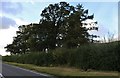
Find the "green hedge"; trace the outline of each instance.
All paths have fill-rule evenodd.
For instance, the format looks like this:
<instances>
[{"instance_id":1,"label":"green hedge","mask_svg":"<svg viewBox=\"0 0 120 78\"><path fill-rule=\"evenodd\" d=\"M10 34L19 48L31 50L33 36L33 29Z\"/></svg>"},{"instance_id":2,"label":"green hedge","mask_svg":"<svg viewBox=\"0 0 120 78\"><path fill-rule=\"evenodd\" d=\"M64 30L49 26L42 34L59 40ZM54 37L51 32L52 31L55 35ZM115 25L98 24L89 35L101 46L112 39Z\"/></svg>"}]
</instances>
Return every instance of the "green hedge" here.
<instances>
[{"instance_id":1,"label":"green hedge","mask_svg":"<svg viewBox=\"0 0 120 78\"><path fill-rule=\"evenodd\" d=\"M90 69L101 70L105 70L118 71L116 70L120 69L120 64L118 63L120 63L119 59L120 55L120 50L119 45L120 47L120 42L114 42L110 43L104 43L84 45L76 49L74 49L58 48L54 50L47 53L43 52L33 52L28 54L16 55L7 56L3 57L4 62L5 61L12 62L24 63L29 64L33 64L41 66L55 66L64 65L77 67L85 70Z\"/></svg>"}]
</instances>

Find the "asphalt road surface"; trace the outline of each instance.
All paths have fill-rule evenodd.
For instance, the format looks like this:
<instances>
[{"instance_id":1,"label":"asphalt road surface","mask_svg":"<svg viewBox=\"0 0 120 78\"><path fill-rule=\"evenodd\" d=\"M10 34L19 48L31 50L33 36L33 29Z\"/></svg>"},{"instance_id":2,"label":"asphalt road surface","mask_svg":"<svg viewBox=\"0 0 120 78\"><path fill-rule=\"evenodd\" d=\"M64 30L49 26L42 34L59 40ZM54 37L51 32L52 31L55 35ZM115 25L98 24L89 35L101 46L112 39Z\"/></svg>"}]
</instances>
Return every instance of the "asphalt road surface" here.
<instances>
[{"instance_id":1,"label":"asphalt road surface","mask_svg":"<svg viewBox=\"0 0 120 78\"><path fill-rule=\"evenodd\" d=\"M45 74L39 73L29 70L25 69L15 66L10 65L3 63L2 66L2 74L4 78L53 78L53 76Z\"/></svg>"}]
</instances>

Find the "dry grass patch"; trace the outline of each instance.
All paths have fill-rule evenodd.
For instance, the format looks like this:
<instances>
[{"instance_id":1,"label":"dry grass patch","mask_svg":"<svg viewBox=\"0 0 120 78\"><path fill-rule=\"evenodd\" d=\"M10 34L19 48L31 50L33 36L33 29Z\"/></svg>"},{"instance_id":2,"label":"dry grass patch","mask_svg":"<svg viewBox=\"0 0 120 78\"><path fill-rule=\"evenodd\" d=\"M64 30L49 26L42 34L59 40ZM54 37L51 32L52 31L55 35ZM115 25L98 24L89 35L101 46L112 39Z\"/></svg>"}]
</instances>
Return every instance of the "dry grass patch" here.
<instances>
[{"instance_id":1,"label":"dry grass patch","mask_svg":"<svg viewBox=\"0 0 120 78\"><path fill-rule=\"evenodd\" d=\"M7 62L7 64L9 64L21 67L36 71L38 72L45 73L57 76L118 76L118 73L116 72L102 71L81 71L81 70L76 68L62 67L42 67L34 65L28 64L21 64L17 63Z\"/></svg>"}]
</instances>

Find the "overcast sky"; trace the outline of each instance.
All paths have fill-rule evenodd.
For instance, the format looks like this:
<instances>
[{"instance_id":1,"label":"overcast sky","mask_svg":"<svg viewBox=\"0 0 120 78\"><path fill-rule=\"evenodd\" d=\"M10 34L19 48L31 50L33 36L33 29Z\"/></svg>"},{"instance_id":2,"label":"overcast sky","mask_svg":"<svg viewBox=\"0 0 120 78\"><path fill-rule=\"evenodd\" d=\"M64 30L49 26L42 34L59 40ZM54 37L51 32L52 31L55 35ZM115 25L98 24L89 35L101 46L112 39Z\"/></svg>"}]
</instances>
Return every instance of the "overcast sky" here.
<instances>
[{"instance_id":1,"label":"overcast sky","mask_svg":"<svg viewBox=\"0 0 120 78\"><path fill-rule=\"evenodd\" d=\"M11 3L9 0L5 2L0 2L0 54L4 55L7 54L5 51L4 47L8 44L12 43L14 35L15 36L16 36L16 32L18 29L17 27L20 25L32 23L38 23L40 19L40 15L41 11L51 3L55 3L56 1L54 2L49 0L49 1L40 2L36 1L37 2L31 1L33 0L26 2L19 2L21 1L16 2L13 0ZM108 32L115 35L115 38L118 34L118 4L117 0L109 2L106 0L106 2L78 2L80 1L74 2L70 2L69 0L69 4L72 5L82 4L84 8L89 10L89 15L94 14L94 20L97 21L98 21L99 31L94 33L101 35L101 38L108 35ZM59 2L58 0L57 3Z\"/></svg>"}]
</instances>

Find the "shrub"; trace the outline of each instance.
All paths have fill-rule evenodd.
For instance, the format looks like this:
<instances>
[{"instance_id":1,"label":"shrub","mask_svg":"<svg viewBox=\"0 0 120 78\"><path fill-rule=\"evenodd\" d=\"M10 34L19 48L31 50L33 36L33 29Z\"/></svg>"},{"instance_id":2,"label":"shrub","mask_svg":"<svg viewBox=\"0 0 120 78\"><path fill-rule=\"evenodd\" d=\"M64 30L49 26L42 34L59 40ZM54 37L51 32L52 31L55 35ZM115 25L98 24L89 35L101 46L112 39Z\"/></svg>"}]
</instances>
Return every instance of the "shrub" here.
<instances>
[{"instance_id":1,"label":"shrub","mask_svg":"<svg viewBox=\"0 0 120 78\"><path fill-rule=\"evenodd\" d=\"M120 53L119 45L120 47L120 42L113 42L111 43L103 43L105 44L101 43L84 45L79 47L80 48L70 49L62 48L58 48L52 51L47 52L49 53L43 52L32 52L28 54L17 55L5 56L3 58L4 61L13 62L24 63L29 64L33 64L41 66L54 66L63 65L72 66L83 69L84 70L90 69L103 70L107 70L118 71L116 70L120 71L117 69L120 69L120 64L119 57L120 59L120 55L119 51Z\"/></svg>"}]
</instances>

